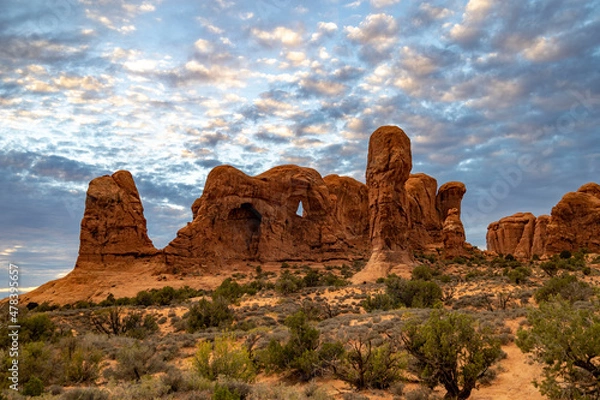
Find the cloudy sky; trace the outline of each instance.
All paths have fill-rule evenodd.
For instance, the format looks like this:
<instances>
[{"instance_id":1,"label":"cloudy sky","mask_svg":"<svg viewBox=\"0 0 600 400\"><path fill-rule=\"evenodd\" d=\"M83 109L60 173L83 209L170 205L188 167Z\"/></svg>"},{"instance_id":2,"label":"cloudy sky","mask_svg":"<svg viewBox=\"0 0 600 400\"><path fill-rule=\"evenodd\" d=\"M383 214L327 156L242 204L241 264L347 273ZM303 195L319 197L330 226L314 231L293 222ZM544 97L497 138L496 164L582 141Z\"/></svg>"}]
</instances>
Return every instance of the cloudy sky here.
<instances>
[{"instance_id":1,"label":"cloudy sky","mask_svg":"<svg viewBox=\"0 0 600 400\"><path fill-rule=\"evenodd\" d=\"M165 246L191 218L190 204L201 195L208 171L219 164L230 164L252 175L287 162L316 168L324 176L331 173L348 175L364 182L368 136L380 125L400 125L410 136L413 147L413 172L426 172L442 182L459 179L467 185L463 216L469 241L484 249L486 225L502 217L522 210L544 215L566 193L589 181L599 181L600 147L600 1L502 1L482 0L435 2L396 0L327 0L295 2L288 0L194 0L14 0L1 2L0 29L0 262L21 265L21 286L34 286L71 271L77 256L79 229L88 181L123 168L132 171L142 197L151 238L159 249Z\"/></svg>"}]
</instances>

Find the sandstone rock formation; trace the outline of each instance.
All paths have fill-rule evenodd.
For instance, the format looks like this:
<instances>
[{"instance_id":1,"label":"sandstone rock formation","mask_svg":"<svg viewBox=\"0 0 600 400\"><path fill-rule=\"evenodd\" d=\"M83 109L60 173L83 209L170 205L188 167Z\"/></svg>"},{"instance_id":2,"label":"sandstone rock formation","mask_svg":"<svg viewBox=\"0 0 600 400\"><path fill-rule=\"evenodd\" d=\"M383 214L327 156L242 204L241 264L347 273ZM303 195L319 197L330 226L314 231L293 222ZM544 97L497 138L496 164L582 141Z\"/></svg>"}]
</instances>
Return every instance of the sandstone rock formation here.
<instances>
[{"instance_id":1,"label":"sandstone rock formation","mask_svg":"<svg viewBox=\"0 0 600 400\"><path fill-rule=\"evenodd\" d=\"M511 254L516 257L529 258L533 242L536 217L530 213L518 213L502 219L489 225L486 238L488 249L503 254Z\"/></svg>"},{"instance_id":2,"label":"sandstone rock formation","mask_svg":"<svg viewBox=\"0 0 600 400\"><path fill-rule=\"evenodd\" d=\"M194 220L178 232L177 236L164 250L167 264L178 269L187 269L216 262L223 264L238 260L259 262L282 261L323 261L333 259L365 258L368 254L366 221L367 199L366 187L354 179L331 176L325 180L313 169L287 165L274 168L255 177L251 177L230 166L221 166L212 170L207 179L203 194L192 206ZM301 201L304 212L302 216L296 214Z\"/></svg>"},{"instance_id":3,"label":"sandstone rock formation","mask_svg":"<svg viewBox=\"0 0 600 400\"><path fill-rule=\"evenodd\" d=\"M459 256L463 256L467 254L465 246L466 242L466 238L464 228L459 215L459 209L453 208L448 211L447 219L444 221L442 233L444 248L444 256L447 258L451 258Z\"/></svg>"},{"instance_id":4,"label":"sandstone rock formation","mask_svg":"<svg viewBox=\"0 0 600 400\"><path fill-rule=\"evenodd\" d=\"M566 193L552 210L550 221L547 226L546 253L555 255L563 250L576 251L585 248L593 252L600 252L600 185L593 183L587 183L574 192Z\"/></svg>"},{"instance_id":5,"label":"sandstone rock formation","mask_svg":"<svg viewBox=\"0 0 600 400\"><path fill-rule=\"evenodd\" d=\"M444 183L439 189L436 200L436 202L440 220L443 222L446 218L450 209L457 209L459 219L461 215L461 205L463 197L466 192L465 184L455 181Z\"/></svg>"},{"instance_id":6,"label":"sandstone rock formation","mask_svg":"<svg viewBox=\"0 0 600 400\"><path fill-rule=\"evenodd\" d=\"M84 299L106 297L107 292L126 293L120 289L125 284L140 290L148 285L148 276L170 273L197 277L201 272L224 272L233 265L290 261L309 262L370 260L362 275L355 276L357 280L374 280L389 273L392 267L404 266L410 269L415 251L432 251L445 245L446 252L460 254L464 247L464 230L460 221L460 205L466 189L461 182L449 182L437 189L437 180L424 174L410 174L412 167L411 145L408 136L397 126L383 126L375 131L370 138L366 176L366 185L348 177L329 175L324 178L314 169L290 165L279 166L253 177L230 166L218 166L209 173L202 195L192 205L192 219L163 250L155 249L148 236L140 198L130 173L125 171L94 179L89 186L84 217L82 221L80 250L75 270L63 279L46 284L28 297L38 299L42 296L62 302L60 294L80 293L78 297ZM129 282L122 282L121 273L129 273Z\"/></svg>"},{"instance_id":7,"label":"sandstone rock formation","mask_svg":"<svg viewBox=\"0 0 600 400\"><path fill-rule=\"evenodd\" d=\"M600 251L600 185L593 183L584 184L577 192L567 193L552 210L551 216L543 215L536 218L530 213L519 213L492 223L488 226L487 241L488 250L504 254L511 254L520 259L528 259L534 256L549 256L559 253L564 250L575 251L584 248L594 252Z\"/></svg>"},{"instance_id":8,"label":"sandstone rock formation","mask_svg":"<svg viewBox=\"0 0 600 400\"><path fill-rule=\"evenodd\" d=\"M406 190L409 202L409 212L411 224L410 237L410 242L413 248L421 251L426 249L428 245L435 243L441 243L442 239L441 236L442 224L437 207L437 182L434 178L422 173L411 174L405 185Z\"/></svg>"},{"instance_id":9,"label":"sandstone rock formation","mask_svg":"<svg viewBox=\"0 0 600 400\"><path fill-rule=\"evenodd\" d=\"M366 178L369 200L369 214L370 238L372 253L369 263L398 263L410 261L409 248L409 204L405 184L409 177L412 166L410 139L400 128L393 126L385 126L377 129L371 136L369 143Z\"/></svg>"},{"instance_id":10,"label":"sandstone rock formation","mask_svg":"<svg viewBox=\"0 0 600 400\"><path fill-rule=\"evenodd\" d=\"M153 245L147 233L146 222L140 197L132 177L128 171L118 171L111 176L107 175L95 179L90 182L86 198L84 215L81 222L79 256L77 262L77 266L82 262L107 263L155 255L159 252Z\"/></svg>"}]
</instances>

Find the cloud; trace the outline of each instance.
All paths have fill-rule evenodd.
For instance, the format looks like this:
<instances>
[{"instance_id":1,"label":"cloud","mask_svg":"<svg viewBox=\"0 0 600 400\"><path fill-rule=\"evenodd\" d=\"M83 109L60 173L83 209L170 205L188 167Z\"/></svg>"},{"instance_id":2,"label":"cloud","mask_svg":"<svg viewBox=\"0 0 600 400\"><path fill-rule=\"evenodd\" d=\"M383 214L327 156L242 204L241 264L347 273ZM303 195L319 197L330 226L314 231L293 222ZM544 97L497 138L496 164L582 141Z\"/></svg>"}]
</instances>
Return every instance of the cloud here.
<instances>
[{"instance_id":1,"label":"cloud","mask_svg":"<svg viewBox=\"0 0 600 400\"><path fill-rule=\"evenodd\" d=\"M287 47L297 47L303 42L302 37L300 33L295 30L286 27L280 26L270 31L263 30L256 28L251 29L251 34L260 44L271 47L279 45Z\"/></svg>"},{"instance_id":2,"label":"cloud","mask_svg":"<svg viewBox=\"0 0 600 400\"><path fill-rule=\"evenodd\" d=\"M399 30L397 22L393 15L383 14L370 14L357 26L347 26L344 28L348 38L351 42L356 43L360 46L359 51L362 58L371 63L376 63L384 59L389 58L389 52L398 40L397 34Z\"/></svg>"},{"instance_id":3,"label":"cloud","mask_svg":"<svg viewBox=\"0 0 600 400\"><path fill-rule=\"evenodd\" d=\"M399 0L370 0L370 4L375 8L381 8L388 7L392 5L397 4L401 1Z\"/></svg>"},{"instance_id":4,"label":"cloud","mask_svg":"<svg viewBox=\"0 0 600 400\"><path fill-rule=\"evenodd\" d=\"M450 37L454 40L464 45L472 45L480 39L482 35L483 23L488 17L493 5L493 0L469 0L465 8L462 18L462 22L453 25L449 33Z\"/></svg>"}]
</instances>

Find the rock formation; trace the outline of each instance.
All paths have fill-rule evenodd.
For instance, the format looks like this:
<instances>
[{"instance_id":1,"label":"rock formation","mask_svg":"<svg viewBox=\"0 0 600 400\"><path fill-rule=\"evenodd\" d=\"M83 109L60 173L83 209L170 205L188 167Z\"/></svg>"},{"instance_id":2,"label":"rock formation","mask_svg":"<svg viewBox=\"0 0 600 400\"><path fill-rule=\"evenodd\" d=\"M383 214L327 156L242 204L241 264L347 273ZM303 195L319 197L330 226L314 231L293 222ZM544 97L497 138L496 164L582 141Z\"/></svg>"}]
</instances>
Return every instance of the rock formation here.
<instances>
[{"instance_id":1,"label":"rock formation","mask_svg":"<svg viewBox=\"0 0 600 400\"><path fill-rule=\"evenodd\" d=\"M60 302L75 295L81 299L105 298L108 291L115 294L128 292L123 288L141 290L150 284L161 285L151 277L169 273L179 276L197 276L202 272L217 273L237 265L287 261L310 262L369 260L367 267L354 277L358 280L374 280L389 273L391 268L402 266L411 268L414 251L433 251L443 246L448 254L461 254L464 249L464 230L460 221L460 205L466 189L461 182L449 182L437 189L437 180L424 174L410 174L412 168L411 145L408 136L397 126L382 126L370 137L366 175L366 185L348 177L329 175L324 178L314 169L290 165L279 166L253 177L231 166L217 166L208 175L202 195L192 205L192 219L163 250L156 250L148 237L142 204L131 174L124 170L92 180L87 195L85 213L81 225L81 240L76 269L64 278L44 285L29 295L29 300L44 297ZM128 274L127 283L122 280L122 273Z\"/></svg>"},{"instance_id":2,"label":"rock formation","mask_svg":"<svg viewBox=\"0 0 600 400\"><path fill-rule=\"evenodd\" d=\"M322 261L336 259L365 258L368 254L366 221L367 201L366 186L353 179L330 176L325 180L313 169L287 165L274 168L255 177L251 177L230 166L221 166L212 170L207 179L203 195L192 205L194 220L179 231L176 238L164 249L167 264L178 269L187 269L216 262L224 264L233 261L252 261L259 262L282 261ZM303 215L297 215L296 211L302 202Z\"/></svg>"},{"instance_id":3,"label":"rock formation","mask_svg":"<svg viewBox=\"0 0 600 400\"><path fill-rule=\"evenodd\" d=\"M451 258L459 256L463 256L467 254L465 246L466 242L466 238L464 228L459 215L459 209L453 208L448 211L447 219L445 219L442 232L444 248L444 256L447 258Z\"/></svg>"},{"instance_id":4,"label":"rock formation","mask_svg":"<svg viewBox=\"0 0 600 400\"><path fill-rule=\"evenodd\" d=\"M587 183L574 192L566 193L552 210L550 220L547 226L546 253L551 254L559 253L563 250L576 251L585 247L592 252L600 252L600 185L593 183Z\"/></svg>"},{"instance_id":5,"label":"rock formation","mask_svg":"<svg viewBox=\"0 0 600 400\"><path fill-rule=\"evenodd\" d=\"M517 257L530 258L533 241L536 217L530 213L518 213L511 216L502 218L502 219L489 225L486 238L488 249L503 254L511 254ZM516 254L518 250L519 254Z\"/></svg>"},{"instance_id":6,"label":"rock formation","mask_svg":"<svg viewBox=\"0 0 600 400\"><path fill-rule=\"evenodd\" d=\"M417 174L411 174L405 185L406 190L409 202L409 213L411 222L410 241L413 248L417 250L422 251L426 249L428 245L435 243L441 243L442 239L441 236L442 222L439 217L439 213L437 207L437 182L434 178L422 173Z\"/></svg>"},{"instance_id":7,"label":"rock formation","mask_svg":"<svg viewBox=\"0 0 600 400\"><path fill-rule=\"evenodd\" d=\"M409 248L409 204L405 186L412 168L412 159L410 141L407 135L400 128L392 126L384 126L376 130L371 136L369 143L366 179L369 201L369 223L370 231L369 236L372 252L369 263L398 263L410 261Z\"/></svg>"},{"instance_id":8,"label":"rock formation","mask_svg":"<svg viewBox=\"0 0 600 400\"><path fill-rule=\"evenodd\" d=\"M436 202L440 220L443 221L446 219L449 210L454 208L457 209L459 219L461 215L461 205L463 196L466 192L465 184L455 181L444 183L439 189L436 200Z\"/></svg>"},{"instance_id":9,"label":"rock formation","mask_svg":"<svg viewBox=\"0 0 600 400\"><path fill-rule=\"evenodd\" d=\"M90 182L86 198L84 215L81 222L79 256L77 261L77 265L83 262L106 263L155 255L159 252L153 245L147 233L146 222L140 197L131 174L127 171L118 171L111 176L107 175L95 179Z\"/></svg>"},{"instance_id":10,"label":"rock formation","mask_svg":"<svg viewBox=\"0 0 600 400\"><path fill-rule=\"evenodd\" d=\"M577 192L567 193L552 210L551 216L543 215L536 218L532 213L519 213L502 219L489 225L486 239L488 249L503 254L511 254L520 259L528 259L534 256L549 256L559 253L564 250L575 251L584 248L594 252L600 251L600 185L593 183L584 184Z\"/></svg>"}]
</instances>

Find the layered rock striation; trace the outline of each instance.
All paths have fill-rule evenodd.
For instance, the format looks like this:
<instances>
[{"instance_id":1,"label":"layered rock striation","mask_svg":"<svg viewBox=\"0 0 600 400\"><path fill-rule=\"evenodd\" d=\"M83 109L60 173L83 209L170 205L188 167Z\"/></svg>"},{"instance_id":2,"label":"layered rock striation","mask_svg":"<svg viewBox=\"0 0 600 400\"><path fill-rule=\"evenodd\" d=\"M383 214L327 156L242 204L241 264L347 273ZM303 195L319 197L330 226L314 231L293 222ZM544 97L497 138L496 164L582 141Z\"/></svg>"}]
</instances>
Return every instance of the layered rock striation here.
<instances>
[{"instance_id":1,"label":"layered rock striation","mask_svg":"<svg viewBox=\"0 0 600 400\"><path fill-rule=\"evenodd\" d=\"M552 210L551 215L544 215L537 217L530 213L518 213L489 224L486 238L488 250L503 254L511 254L520 259L528 259L534 256L550 256L559 253L564 250L575 251L585 248L593 252L600 252L600 185L592 182L584 185L575 192L566 193Z\"/></svg>"}]
</instances>

